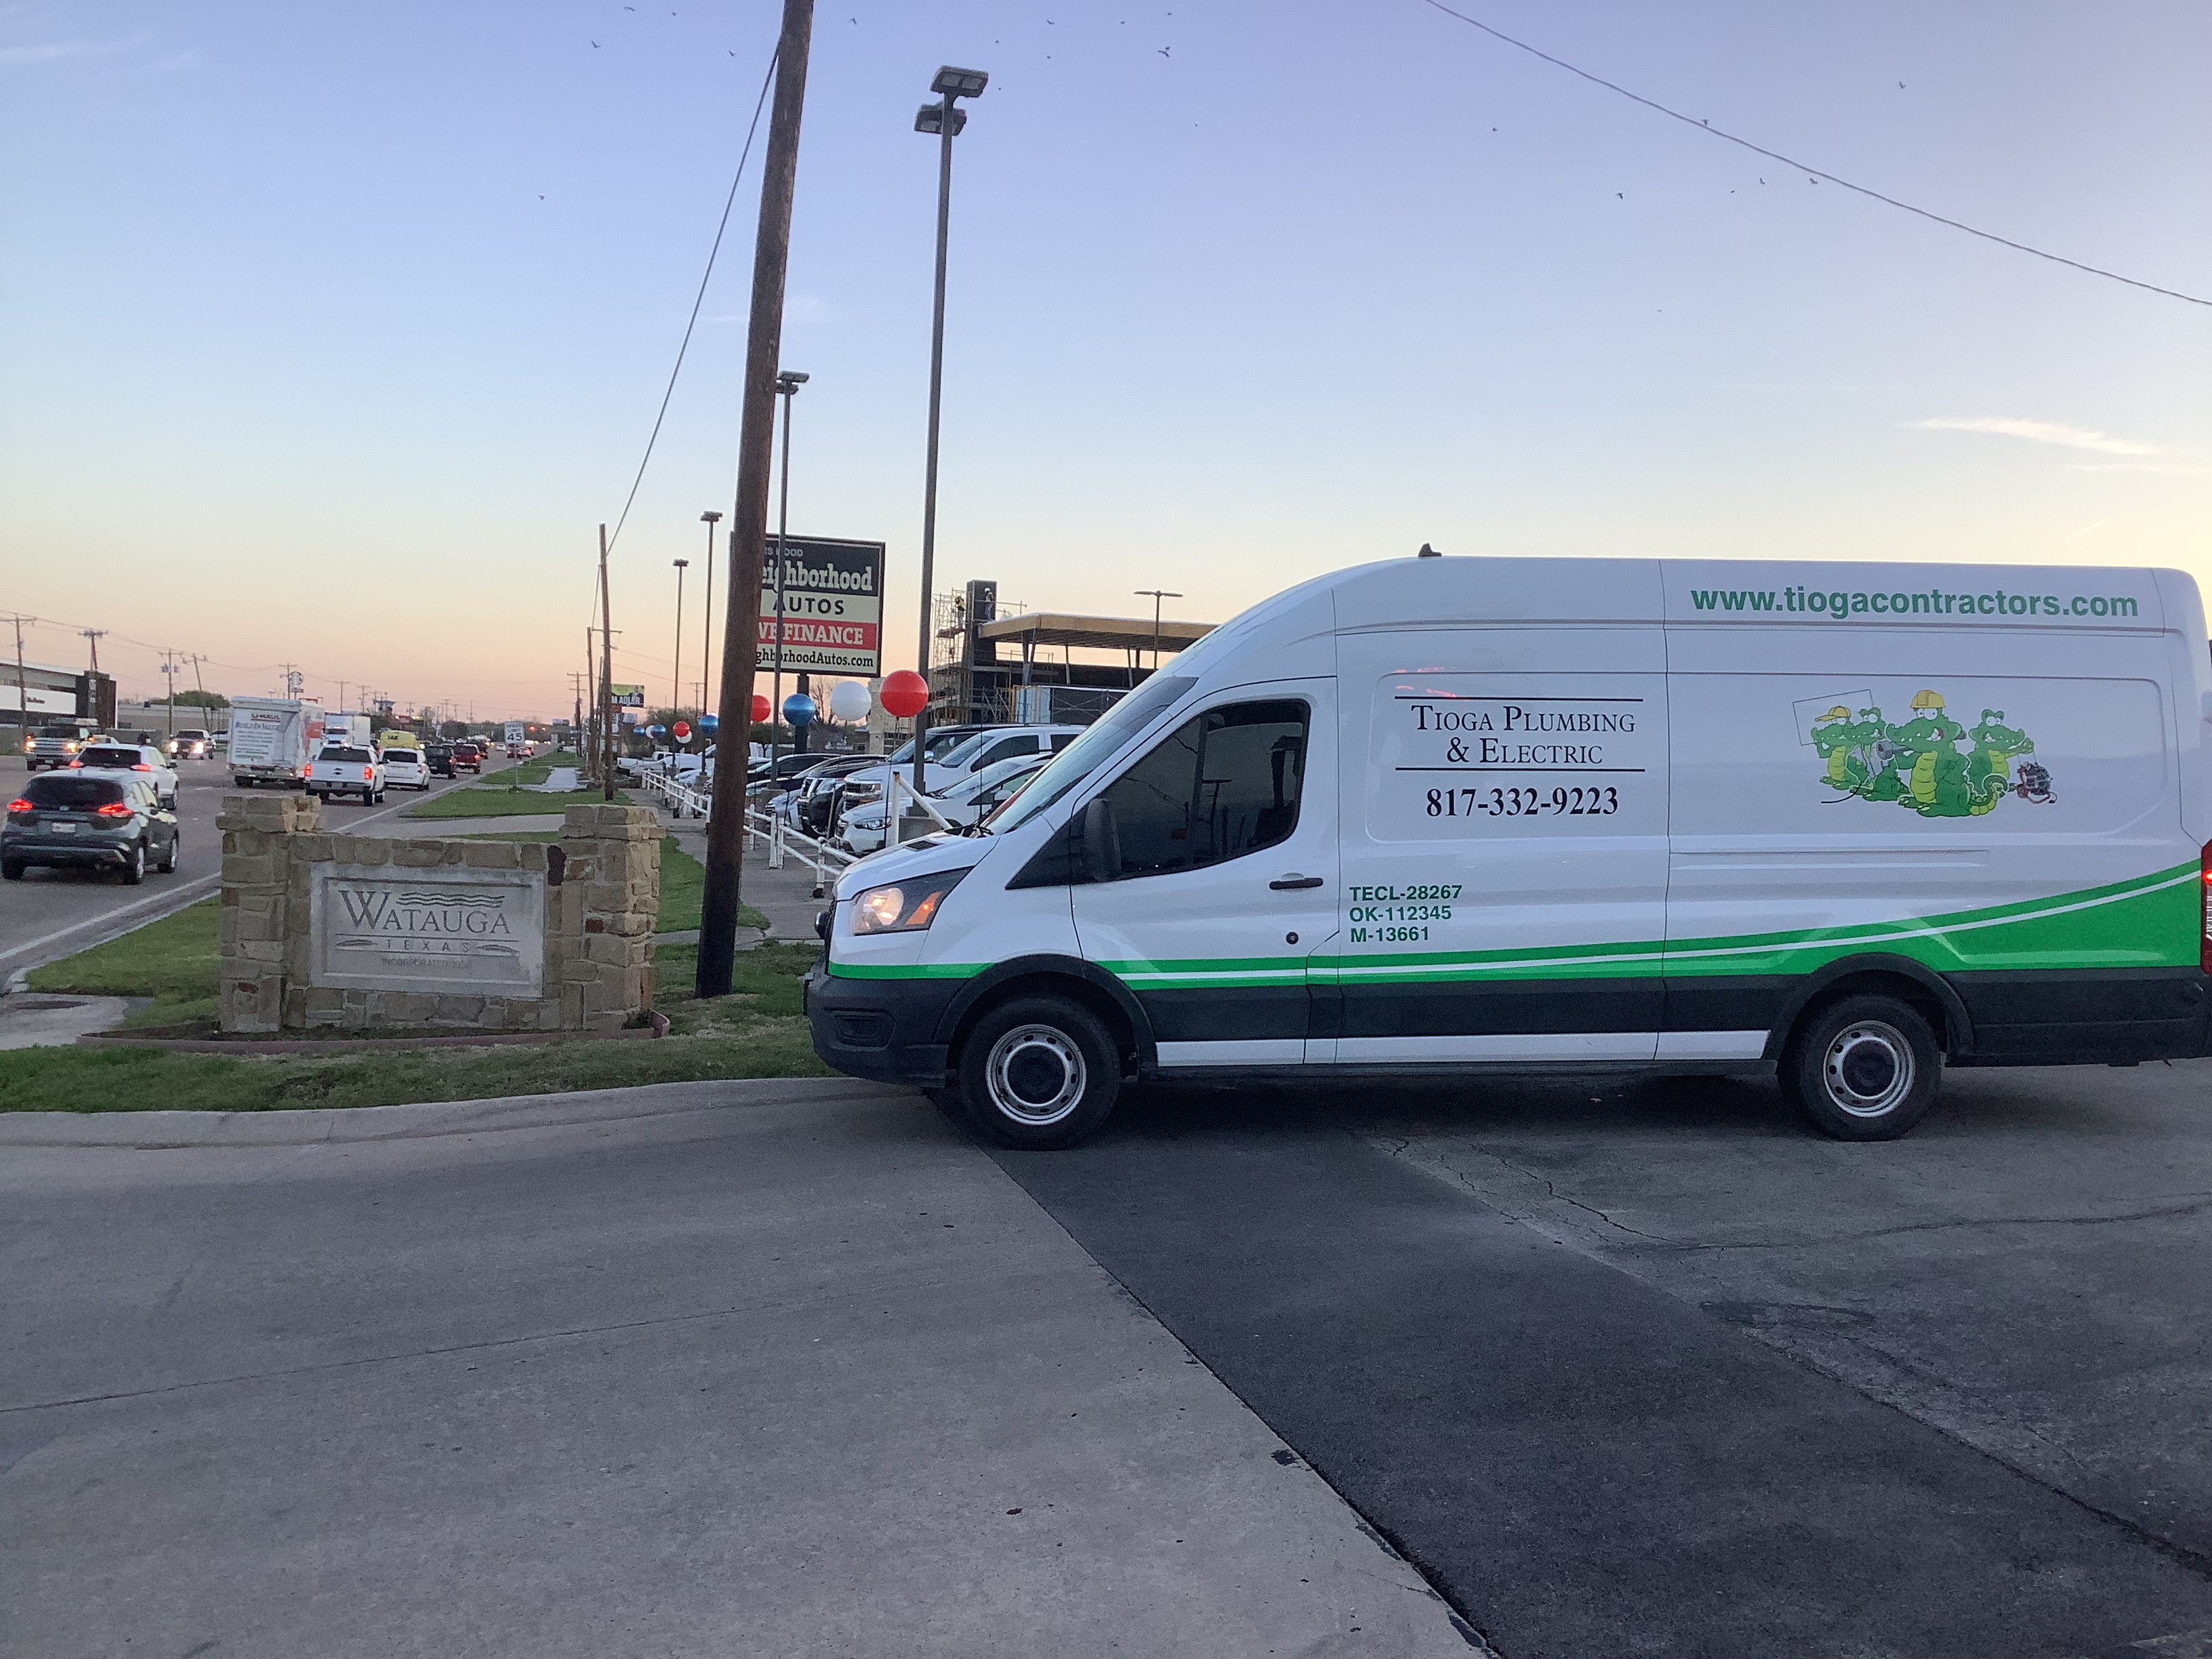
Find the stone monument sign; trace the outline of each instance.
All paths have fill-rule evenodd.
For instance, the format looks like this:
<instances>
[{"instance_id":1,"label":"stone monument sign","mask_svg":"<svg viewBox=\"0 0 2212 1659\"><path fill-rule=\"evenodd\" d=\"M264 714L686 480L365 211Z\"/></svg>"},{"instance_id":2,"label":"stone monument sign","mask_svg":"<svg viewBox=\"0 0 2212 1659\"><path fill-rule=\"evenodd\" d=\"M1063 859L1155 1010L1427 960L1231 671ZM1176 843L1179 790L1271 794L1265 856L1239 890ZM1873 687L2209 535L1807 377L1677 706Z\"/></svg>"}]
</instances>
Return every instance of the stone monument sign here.
<instances>
[{"instance_id":1,"label":"stone monument sign","mask_svg":"<svg viewBox=\"0 0 2212 1659\"><path fill-rule=\"evenodd\" d=\"M543 872L443 866L433 870L331 863L311 867L312 985L343 988L469 994L536 999L543 994L546 888Z\"/></svg>"},{"instance_id":2,"label":"stone monument sign","mask_svg":"<svg viewBox=\"0 0 2212 1659\"><path fill-rule=\"evenodd\" d=\"M652 939L659 911L660 824L650 810L612 804L568 806L557 842L398 839L326 832L317 802L303 796L229 795L218 823L223 835L221 1020L225 1031L260 1034L323 1029L439 1031L611 1030L635 1024L652 1006Z\"/></svg>"}]
</instances>

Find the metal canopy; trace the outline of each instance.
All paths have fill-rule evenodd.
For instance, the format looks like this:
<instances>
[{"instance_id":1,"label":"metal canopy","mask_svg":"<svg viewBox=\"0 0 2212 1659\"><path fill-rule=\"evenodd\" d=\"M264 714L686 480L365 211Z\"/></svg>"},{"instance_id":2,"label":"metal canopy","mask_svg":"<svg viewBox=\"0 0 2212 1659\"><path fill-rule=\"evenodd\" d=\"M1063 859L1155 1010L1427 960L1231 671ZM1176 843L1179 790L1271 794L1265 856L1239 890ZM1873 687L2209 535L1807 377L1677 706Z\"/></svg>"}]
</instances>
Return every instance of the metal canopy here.
<instances>
[{"instance_id":1,"label":"metal canopy","mask_svg":"<svg viewBox=\"0 0 2212 1659\"><path fill-rule=\"evenodd\" d=\"M1022 646L1049 645L1110 651L1152 650L1156 637L1162 653L1177 652L1212 632L1216 624L1163 620L1156 627L1152 619L1090 617L1051 613L1032 613L1000 618L980 625L975 631L980 640Z\"/></svg>"}]
</instances>

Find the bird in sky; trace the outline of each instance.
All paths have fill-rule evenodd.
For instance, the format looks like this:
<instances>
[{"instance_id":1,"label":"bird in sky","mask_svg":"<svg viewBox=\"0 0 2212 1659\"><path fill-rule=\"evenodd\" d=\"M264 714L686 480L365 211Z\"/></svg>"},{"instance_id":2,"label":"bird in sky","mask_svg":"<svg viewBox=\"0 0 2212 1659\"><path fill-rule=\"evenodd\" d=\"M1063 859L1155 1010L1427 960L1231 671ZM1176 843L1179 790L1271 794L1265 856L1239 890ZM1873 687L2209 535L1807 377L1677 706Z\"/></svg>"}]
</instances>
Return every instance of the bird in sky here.
<instances>
[{"instance_id":1,"label":"bird in sky","mask_svg":"<svg viewBox=\"0 0 2212 1659\"><path fill-rule=\"evenodd\" d=\"M1158 49L1158 54L1164 57L1170 57L1170 48L1164 47Z\"/></svg>"}]
</instances>

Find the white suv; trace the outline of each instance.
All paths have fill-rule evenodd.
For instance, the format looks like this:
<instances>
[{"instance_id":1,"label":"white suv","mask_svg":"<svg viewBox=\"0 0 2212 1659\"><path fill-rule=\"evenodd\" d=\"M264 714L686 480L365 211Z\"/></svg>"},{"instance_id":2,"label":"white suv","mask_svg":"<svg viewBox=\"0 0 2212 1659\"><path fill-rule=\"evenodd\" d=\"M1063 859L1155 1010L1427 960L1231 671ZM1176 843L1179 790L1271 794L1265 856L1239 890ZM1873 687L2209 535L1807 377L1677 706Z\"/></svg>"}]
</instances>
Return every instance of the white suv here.
<instances>
[{"instance_id":1,"label":"white suv","mask_svg":"<svg viewBox=\"0 0 2212 1659\"><path fill-rule=\"evenodd\" d=\"M146 777L153 783L162 808L174 809L179 785L179 775L158 748L149 745L107 742L86 744L69 763L70 768L85 770L129 773Z\"/></svg>"},{"instance_id":2,"label":"white suv","mask_svg":"<svg viewBox=\"0 0 2212 1659\"><path fill-rule=\"evenodd\" d=\"M427 791L431 786L432 775L420 750L394 747L381 751L387 787Z\"/></svg>"}]
</instances>

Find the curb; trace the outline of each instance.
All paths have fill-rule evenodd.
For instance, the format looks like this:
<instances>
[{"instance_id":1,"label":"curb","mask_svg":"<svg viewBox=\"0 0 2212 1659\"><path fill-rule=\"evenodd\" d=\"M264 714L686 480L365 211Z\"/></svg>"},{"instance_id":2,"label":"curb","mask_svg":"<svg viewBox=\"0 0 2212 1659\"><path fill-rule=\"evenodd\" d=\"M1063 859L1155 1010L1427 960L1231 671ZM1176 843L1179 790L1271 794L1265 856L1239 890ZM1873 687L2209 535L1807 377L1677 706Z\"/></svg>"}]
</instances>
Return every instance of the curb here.
<instances>
[{"instance_id":1,"label":"curb","mask_svg":"<svg viewBox=\"0 0 2212 1659\"><path fill-rule=\"evenodd\" d=\"M241 1112L0 1113L0 1148L80 1147L123 1150L220 1149L359 1144L570 1126L720 1110L817 1102L823 1103L908 1091L848 1078L714 1080L461 1102L411 1103L367 1108Z\"/></svg>"},{"instance_id":2,"label":"curb","mask_svg":"<svg viewBox=\"0 0 2212 1659\"><path fill-rule=\"evenodd\" d=\"M378 1053L436 1048L530 1045L563 1042L654 1039L667 1036L670 1024L665 1016L654 1010L646 1011L647 1025L606 1031L499 1032L470 1036L368 1037L349 1035L319 1039L232 1040L204 1038L171 1038L103 1032L82 1033L76 1039L77 1045L104 1048L139 1048L184 1053L244 1055L290 1055L365 1052Z\"/></svg>"}]
</instances>

